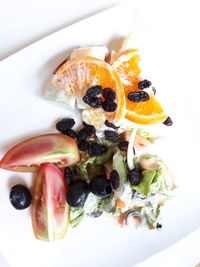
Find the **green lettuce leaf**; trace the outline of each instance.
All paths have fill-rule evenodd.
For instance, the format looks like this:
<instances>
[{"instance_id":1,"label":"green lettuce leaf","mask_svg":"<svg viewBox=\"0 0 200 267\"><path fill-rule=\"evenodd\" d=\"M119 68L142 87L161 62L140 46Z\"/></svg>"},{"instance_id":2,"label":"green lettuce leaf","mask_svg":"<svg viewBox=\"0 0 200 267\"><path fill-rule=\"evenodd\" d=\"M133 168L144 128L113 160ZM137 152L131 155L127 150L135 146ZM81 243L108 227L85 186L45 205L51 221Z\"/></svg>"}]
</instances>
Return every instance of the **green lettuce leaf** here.
<instances>
[{"instance_id":1,"label":"green lettuce leaf","mask_svg":"<svg viewBox=\"0 0 200 267\"><path fill-rule=\"evenodd\" d=\"M143 196L146 197L148 197L153 193L158 191L160 187L159 174L155 169L147 169L143 171L142 174L143 177L141 182L137 186L133 186L131 187Z\"/></svg>"},{"instance_id":2,"label":"green lettuce leaf","mask_svg":"<svg viewBox=\"0 0 200 267\"><path fill-rule=\"evenodd\" d=\"M156 163L153 165L157 166L154 168L159 174L159 180L157 186L157 190L153 192L162 192L171 191L175 189L176 189L175 179L174 176L166 165L161 158L156 155L152 155L148 154L149 155L143 155L140 159L141 165L143 160L147 160L152 163Z\"/></svg>"},{"instance_id":3,"label":"green lettuce leaf","mask_svg":"<svg viewBox=\"0 0 200 267\"><path fill-rule=\"evenodd\" d=\"M94 177L95 171L93 166L93 169L92 171L91 168L88 166L92 166L102 165L112 160L113 152L112 146L111 148L109 148L107 152L101 155L97 156L90 157L85 160L86 161L80 162L76 165L79 167L80 171L80 173L81 177L86 179L87 180L91 180L89 179L93 177L90 177L88 176L93 175ZM90 171L91 172L88 172L88 168L90 168ZM97 175L98 173L98 168L97 170Z\"/></svg>"},{"instance_id":4,"label":"green lettuce leaf","mask_svg":"<svg viewBox=\"0 0 200 267\"><path fill-rule=\"evenodd\" d=\"M110 213L114 213L116 210L116 200L114 194L112 194L108 197L104 198L102 198L99 203L99 208L104 211Z\"/></svg>"},{"instance_id":5,"label":"green lettuce leaf","mask_svg":"<svg viewBox=\"0 0 200 267\"><path fill-rule=\"evenodd\" d=\"M113 158L113 169L114 169L118 172L119 176L119 180L120 180L119 188L115 191L115 195L118 197L120 197L120 196L123 192L127 182L127 171L128 173L127 167L124 161L124 158L122 152L118 150L114 155Z\"/></svg>"},{"instance_id":6,"label":"green lettuce leaf","mask_svg":"<svg viewBox=\"0 0 200 267\"><path fill-rule=\"evenodd\" d=\"M174 177L163 161L156 155L152 155L148 154L149 155L144 155L140 157L140 163L143 168L145 168L145 166L155 166L145 169L142 173L143 178L140 183L136 186L132 186L132 188L145 197L150 197L151 193L162 192L171 191L175 189L176 187L174 180Z\"/></svg>"},{"instance_id":7,"label":"green lettuce leaf","mask_svg":"<svg viewBox=\"0 0 200 267\"><path fill-rule=\"evenodd\" d=\"M86 201L84 205L84 212L87 216L87 214L95 212L99 210L99 208L100 198L96 196L92 193L89 193L89 194Z\"/></svg>"},{"instance_id":8,"label":"green lettuce leaf","mask_svg":"<svg viewBox=\"0 0 200 267\"><path fill-rule=\"evenodd\" d=\"M74 227L78 226L80 222L81 222L84 217L84 212L83 207L76 208L72 207L70 207L70 215L69 213L70 224L73 228Z\"/></svg>"},{"instance_id":9,"label":"green lettuce leaf","mask_svg":"<svg viewBox=\"0 0 200 267\"><path fill-rule=\"evenodd\" d=\"M144 215L148 223L152 228L156 228L157 225L160 220L160 207L162 206L155 204L150 203L152 202L148 202L146 206L142 208L141 213L143 215Z\"/></svg>"}]
</instances>

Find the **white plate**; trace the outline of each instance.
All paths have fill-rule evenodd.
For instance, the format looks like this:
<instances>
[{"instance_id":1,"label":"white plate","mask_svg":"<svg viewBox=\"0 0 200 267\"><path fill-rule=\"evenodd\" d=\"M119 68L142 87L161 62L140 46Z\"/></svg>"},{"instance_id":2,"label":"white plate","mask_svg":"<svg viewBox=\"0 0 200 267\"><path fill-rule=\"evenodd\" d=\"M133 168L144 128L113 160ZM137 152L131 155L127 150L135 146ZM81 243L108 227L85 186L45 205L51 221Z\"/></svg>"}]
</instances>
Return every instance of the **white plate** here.
<instances>
[{"instance_id":1,"label":"white plate","mask_svg":"<svg viewBox=\"0 0 200 267\"><path fill-rule=\"evenodd\" d=\"M35 267L46 266L50 267L79 266L95 267L110 266L131 266L151 256L172 244L200 226L200 215L199 208L200 198L199 189L200 185L197 168L199 155L197 149L199 143L198 139L197 116L197 101L193 96L193 103L187 100L188 87L192 83L187 70L180 60L184 54L185 65L189 67L185 54L187 42L183 44L184 35L180 26L179 39L171 45L177 33L177 28L173 28L176 17L172 15L171 20L166 22L166 16L165 11L158 24L152 14L148 14L148 10L144 10L142 6L133 4L127 4L109 10L82 21L58 32L24 49L0 63L1 84L0 107L0 157L7 151L7 149L20 140L33 135L55 131L55 121L63 117L75 117L78 126L80 122L77 114L46 101L41 96L41 91L46 85L53 70L66 56L73 47L86 45L110 43L115 45L121 36L125 36L128 32L133 31L136 37L135 47L140 48L144 73L145 77L152 79L158 90L158 96L166 109L173 118L175 126L171 127L160 126L151 126L152 130L164 132L168 137L165 144L161 144L161 155L165 158L177 177L177 182L180 189L176 198L167 204L163 211L163 223L164 227L162 231L150 231L143 229L137 230L129 228L121 229L113 220L101 218L83 222L80 226L69 232L63 241L51 243L36 241L32 232L30 210L18 211L11 206L9 200L9 188L17 182L22 182L31 187L33 177L29 174L21 174L0 170L0 250L11 267Z\"/></svg>"}]
</instances>

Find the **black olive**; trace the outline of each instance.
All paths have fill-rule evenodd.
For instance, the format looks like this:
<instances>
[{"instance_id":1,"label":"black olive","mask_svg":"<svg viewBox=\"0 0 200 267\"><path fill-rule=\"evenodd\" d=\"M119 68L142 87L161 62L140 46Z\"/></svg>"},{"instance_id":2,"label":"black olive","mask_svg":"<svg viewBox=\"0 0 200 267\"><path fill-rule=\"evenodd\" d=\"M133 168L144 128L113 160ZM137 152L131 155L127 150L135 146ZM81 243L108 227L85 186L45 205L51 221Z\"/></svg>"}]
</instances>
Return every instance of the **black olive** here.
<instances>
[{"instance_id":1,"label":"black olive","mask_svg":"<svg viewBox=\"0 0 200 267\"><path fill-rule=\"evenodd\" d=\"M74 182L69 186L69 188L67 194L67 203L72 207L78 207L83 206L86 200L89 193L89 187L86 181L82 180L78 180Z\"/></svg>"},{"instance_id":2,"label":"black olive","mask_svg":"<svg viewBox=\"0 0 200 267\"><path fill-rule=\"evenodd\" d=\"M102 175L98 175L93 177L90 183L90 189L92 193L99 197L104 198L108 196L112 193L112 188L109 180L108 180Z\"/></svg>"},{"instance_id":3,"label":"black olive","mask_svg":"<svg viewBox=\"0 0 200 267\"><path fill-rule=\"evenodd\" d=\"M131 185L135 185L136 186L141 182L142 178L142 169L138 167L136 167L128 173L128 178L131 184Z\"/></svg>"},{"instance_id":4,"label":"black olive","mask_svg":"<svg viewBox=\"0 0 200 267\"><path fill-rule=\"evenodd\" d=\"M101 166L100 164L100 168L98 173L104 176L106 175L106 169L104 165Z\"/></svg>"},{"instance_id":5,"label":"black olive","mask_svg":"<svg viewBox=\"0 0 200 267\"><path fill-rule=\"evenodd\" d=\"M25 209L31 204L32 198L31 194L28 188L23 185L19 184L17 184L11 188L10 195L9 194L10 201L13 206L14 207L19 210L21 210Z\"/></svg>"},{"instance_id":6,"label":"black olive","mask_svg":"<svg viewBox=\"0 0 200 267\"><path fill-rule=\"evenodd\" d=\"M72 128L75 124L75 123L74 119L69 118L65 118L63 119L56 124L56 129L61 132L67 131L67 130Z\"/></svg>"}]
</instances>

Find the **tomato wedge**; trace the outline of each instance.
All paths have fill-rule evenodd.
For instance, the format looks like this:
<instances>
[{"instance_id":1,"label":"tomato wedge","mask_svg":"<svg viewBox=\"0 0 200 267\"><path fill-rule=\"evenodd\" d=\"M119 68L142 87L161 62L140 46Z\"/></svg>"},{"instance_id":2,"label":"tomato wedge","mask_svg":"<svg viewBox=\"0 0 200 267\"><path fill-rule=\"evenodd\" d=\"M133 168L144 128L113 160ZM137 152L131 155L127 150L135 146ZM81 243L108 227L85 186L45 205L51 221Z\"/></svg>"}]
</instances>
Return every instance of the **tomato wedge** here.
<instances>
[{"instance_id":1,"label":"tomato wedge","mask_svg":"<svg viewBox=\"0 0 200 267\"><path fill-rule=\"evenodd\" d=\"M73 139L65 135L61 134L47 134L30 138L16 145L7 152L4 156L0 162L0 168L12 171L25 172L30 172L34 171L43 163L52 163L59 167L69 166L74 164L78 162L80 158L78 149L77 145Z\"/></svg>"},{"instance_id":2,"label":"tomato wedge","mask_svg":"<svg viewBox=\"0 0 200 267\"><path fill-rule=\"evenodd\" d=\"M32 224L34 233L36 238L40 240L49 241L53 241L62 239L66 234L69 223L69 207L66 201L67 186L65 182L63 173L55 166L51 164L47 163L42 165L36 174L33 187L32 202Z\"/></svg>"}]
</instances>

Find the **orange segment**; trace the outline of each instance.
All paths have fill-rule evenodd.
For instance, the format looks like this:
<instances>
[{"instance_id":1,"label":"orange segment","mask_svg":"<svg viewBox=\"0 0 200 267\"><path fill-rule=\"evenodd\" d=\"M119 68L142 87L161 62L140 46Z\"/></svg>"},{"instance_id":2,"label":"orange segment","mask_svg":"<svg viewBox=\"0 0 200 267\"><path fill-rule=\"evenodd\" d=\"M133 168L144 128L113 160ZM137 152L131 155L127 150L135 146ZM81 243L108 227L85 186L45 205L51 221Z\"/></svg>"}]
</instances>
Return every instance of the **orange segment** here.
<instances>
[{"instance_id":1,"label":"orange segment","mask_svg":"<svg viewBox=\"0 0 200 267\"><path fill-rule=\"evenodd\" d=\"M113 67L116 71L121 80L125 91L128 90L132 89L135 83L135 81L138 77L141 71L138 65L139 60L140 60L137 49L133 49L123 52L119 53L119 56L115 59L113 63L111 61L111 63Z\"/></svg>"},{"instance_id":2,"label":"orange segment","mask_svg":"<svg viewBox=\"0 0 200 267\"><path fill-rule=\"evenodd\" d=\"M149 100L145 102L134 103L129 100L127 100L127 108L125 117L130 120L136 123L141 124L149 124L160 123L166 120L168 116L167 115L163 110L159 102L152 96L151 96Z\"/></svg>"},{"instance_id":3,"label":"orange segment","mask_svg":"<svg viewBox=\"0 0 200 267\"><path fill-rule=\"evenodd\" d=\"M112 88L116 93L116 102L118 106L115 112L105 112L101 109L107 119L112 122L117 123L124 117L125 113L125 99L123 87L121 82L116 72L111 65L102 60L87 56L83 57L79 57L75 58L69 60L60 67L55 74L52 79L52 83L55 87L64 91L69 94L73 94L81 98L85 95L87 89L92 86L97 85L101 85L103 88L108 87Z\"/></svg>"},{"instance_id":4,"label":"orange segment","mask_svg":"<svg viewBox=\"0 0 200 267\"><path fill-rule=\"evenodd\" d=\"M150 100L143 102L133 102L128 99L128 94L133 91L137 91L139 90L137 85L140 80L143 80L139 76L140 72L140 68L138 66L139 59L138 50L134 49L128 51L122 52L112 64L113 67L116 71L122 82L124 88L126 100L126 113L125 117L130 120L136 123L141 124L151 124L163 122L168 116L167 115L162 108L159 102L155 98L154 96L150 96Z\"/></svg>"},{"instance_id":5,"label":"orange segment","mask_svg":"<svg viewBox=\"0 0 200 267\"><path fill-rule=\"evenodd\" d=\"M82 120L88 124L95 125L95 128L100 130L104 128L105 128L105 121L107 118L105 117L105 113L102 108L98 108L94 109L95 108L91 108L87 109L84 109L81 114Z\"/></svg>"}]
</instances>

